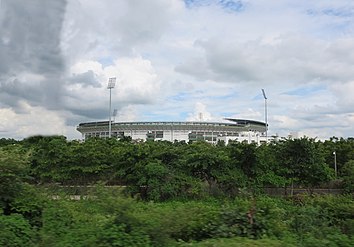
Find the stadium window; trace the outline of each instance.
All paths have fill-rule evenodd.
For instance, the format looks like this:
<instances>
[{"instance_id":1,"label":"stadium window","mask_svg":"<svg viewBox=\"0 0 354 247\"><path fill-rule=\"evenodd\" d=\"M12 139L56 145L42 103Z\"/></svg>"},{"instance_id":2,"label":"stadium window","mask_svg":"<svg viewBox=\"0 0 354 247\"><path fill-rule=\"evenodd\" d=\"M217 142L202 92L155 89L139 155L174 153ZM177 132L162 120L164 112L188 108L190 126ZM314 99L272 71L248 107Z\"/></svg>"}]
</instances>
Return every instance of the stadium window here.
<instances>
[{"instance_id":1,"label":"stadium window","mask_svg":"<svg viewBox=\"0 0 354 247\"><path fill-rule=\"evenodd\" d=\"M163 131L156 131L156 138L163 138Z\"/></svg>"}]
</instances>

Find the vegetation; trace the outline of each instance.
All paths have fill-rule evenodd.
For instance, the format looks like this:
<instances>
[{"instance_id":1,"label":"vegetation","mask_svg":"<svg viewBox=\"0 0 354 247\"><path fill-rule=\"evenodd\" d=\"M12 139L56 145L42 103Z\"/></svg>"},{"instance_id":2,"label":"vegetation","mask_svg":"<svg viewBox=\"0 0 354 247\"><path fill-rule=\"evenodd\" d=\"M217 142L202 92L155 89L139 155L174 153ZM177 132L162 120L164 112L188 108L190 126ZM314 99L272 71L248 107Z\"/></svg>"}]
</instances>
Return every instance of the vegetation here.
<instances>
[{"instance_id":1,"label":"vegetation","mask_svg":"<svg viewBox=\"0 0 354 247\"><path fill-rule=\"evenodd\" d=\"M67 141L65 137L59 136L45 137L38 136L19 141L2 139L0 150L0 234L0 246L321 246L353 246L354 224L353 184L354 178L354 140L332 138L328 141L319 142L309 138L295 139L284 139L279 142L258 146L252 144L238 143L211 145L204 142L186 143L155 142L133 143L129 139L119 140L91 139L85 142ZM271 197L264 194L263 187L302 187L308 189L308 194ZM321 186L342 186L344 194L340 195L316 195L312 189ZM334 178L333 149L337 152L338 178Z\"/></svg>"}]
</instances>

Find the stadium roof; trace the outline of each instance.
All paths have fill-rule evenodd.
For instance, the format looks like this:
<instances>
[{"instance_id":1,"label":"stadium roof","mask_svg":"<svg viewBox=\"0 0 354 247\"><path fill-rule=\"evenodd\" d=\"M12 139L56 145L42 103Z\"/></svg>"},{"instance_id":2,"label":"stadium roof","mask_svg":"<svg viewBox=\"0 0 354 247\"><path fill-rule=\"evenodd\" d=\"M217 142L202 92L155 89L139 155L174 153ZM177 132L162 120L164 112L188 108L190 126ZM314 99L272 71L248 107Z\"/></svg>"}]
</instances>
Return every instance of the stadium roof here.
<instances>
[{"instance_id":1,"label":"stadium roof","mask_svg":"<svg viewBox=\"0 0 354 247\"><path fill-rule=\"evenodd\" d=\"M265 130L266 124L262 122L252 120L240 119L224 118L231 122L216 122L194 121L172 121L136 122L115 122L112 124L112 128L127 129L143 129L147 128L156 129L169 129L172 127L175 129L186 129L184 128L193 129L208 129L221 128L226 130L230 130L236 128L245 131L251 129L261 131ZM91 129L99 129L105 126L108 126L108 121L101 121L97 122L80 123L76 130Z\"/></svg>"}]
</instances>

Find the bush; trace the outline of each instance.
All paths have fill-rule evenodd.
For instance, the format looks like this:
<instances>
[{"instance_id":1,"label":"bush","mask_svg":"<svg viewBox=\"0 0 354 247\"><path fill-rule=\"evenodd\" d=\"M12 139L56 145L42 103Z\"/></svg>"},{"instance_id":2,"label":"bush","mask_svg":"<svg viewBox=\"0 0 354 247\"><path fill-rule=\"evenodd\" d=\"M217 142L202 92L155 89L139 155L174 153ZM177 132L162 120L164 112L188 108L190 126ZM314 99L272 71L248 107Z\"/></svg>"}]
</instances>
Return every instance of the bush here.
<instances>
[{"instance_id":1,"label":"bush","mask_svg":"<svg viewBox=\"0 0 354 247\"><path fill-rule=\"evenodd\" d=\"M147 247L152 246L149 236L143 232L130 227L124 224L118 224L113 222L108 224L103 228L101 233L98 237L97 242L97 246L108 246L106 247L114 246L119 247L134 246L139 247L139 246L143 247Z\"/></svg>"},{"instance_id":2,"label":"bush","mask_svg":"<svg viewBox=\"0 0 354 247\"><path fill-rule=\"evenodd\" d=\"M301 246L306 247L314 247L312 246L321 247L329 247L327 246L334 247L351 247L353 246L352 242L353 240L351 239L346 235L338 233L331 233L333 234L329 234L324 238L317 238L314 236L310 234L305 234L303 237L303 241L301 242Z\"/></svg>"},{"instance_id":3,"label":"bush","mask_svg":"<svg viewBox=\"0 0 354 247\"><path fill-rule=\"evenodd\" d=\"M295 245L278 240L270 239L265 239L253 240L245 238L235 237L233 238L223 238L207 240L197 243L185 243L181 242L178 246L183 247L215 247L213 246L222 247L293 247L297 246Z\"/></svg>"},{"instance_id":4,"label":"bush","mask_svg":"<svg viewBox=\"0 0 354 247\"><path fill-rule=\"evenodd\" d=\"M13 214L8 216L0 215L0 246L15 247L30 246L34 245L33 241L35 236L35 232L31 229L30 225L27 220L25 220L23 216L19 214Z\"/></svg>"},{"instance_id":5,"label":"bush","mask_svg":"<svg viewBox=\"0 0 354 247\"><path fill-rule=\"evenodd\" d=\"M354 160L350 160L343 166L342 171L343 186L344 190L348 193L354 193Z\"/></svg>"}]
</instances>

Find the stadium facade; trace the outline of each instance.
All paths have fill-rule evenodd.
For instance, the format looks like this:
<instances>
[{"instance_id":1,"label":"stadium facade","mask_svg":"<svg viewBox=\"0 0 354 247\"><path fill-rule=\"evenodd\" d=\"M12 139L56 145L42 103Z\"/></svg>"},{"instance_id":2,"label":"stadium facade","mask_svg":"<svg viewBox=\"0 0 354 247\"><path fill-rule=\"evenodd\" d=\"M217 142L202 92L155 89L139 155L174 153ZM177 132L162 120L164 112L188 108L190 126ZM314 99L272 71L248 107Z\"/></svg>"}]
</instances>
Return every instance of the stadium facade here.
<instances>
[{"instance_id":1,"label":"stadium facade","mask_svg":"<svg viewBox=\"0 0 354 247\"><path fill-rule=\"evenodd\" d=\"M266 142L266 130L267 126L264 122L242 119L238 119L226 118L227 122L204 122L206 121L167 122L111 122L111 136L115 138L130 137L136 141L158 140L175 141L186 141L186 142L202 140L212 143L216 143L223 140L226 144L231 140L243 142L260 144ZM109 121L103 121L97 122L80 123L76 129L81 133L84 140L93 137L107 138L109 135Z\"/></svg>"}]
</instances>

